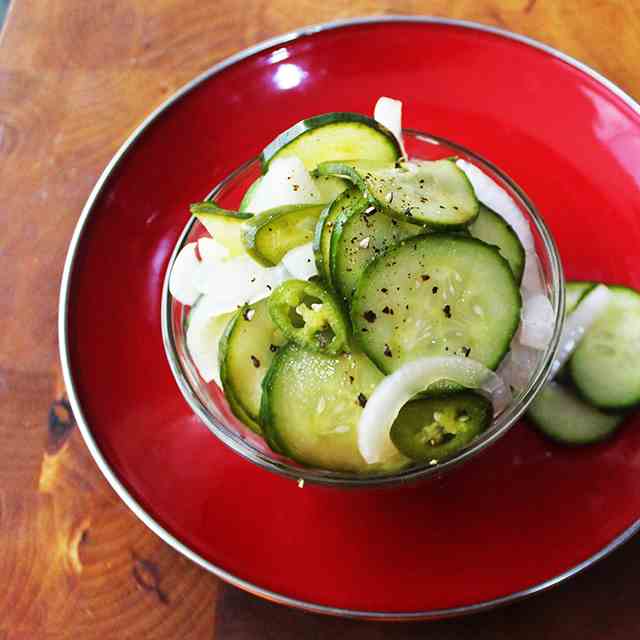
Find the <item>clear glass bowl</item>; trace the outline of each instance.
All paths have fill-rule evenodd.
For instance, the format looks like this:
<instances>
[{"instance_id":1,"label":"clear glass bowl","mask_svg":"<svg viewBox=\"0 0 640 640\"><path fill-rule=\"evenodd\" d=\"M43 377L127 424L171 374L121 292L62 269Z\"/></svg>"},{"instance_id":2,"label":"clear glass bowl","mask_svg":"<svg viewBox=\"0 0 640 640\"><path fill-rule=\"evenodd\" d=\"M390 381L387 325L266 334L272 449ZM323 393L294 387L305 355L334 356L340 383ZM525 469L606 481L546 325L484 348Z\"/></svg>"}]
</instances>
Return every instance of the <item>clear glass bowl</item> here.
<instances>
[{"instance_id":1,"label":"clear glass bowl","mask_svg":"<svg viewBox=\"0 0 640 640\"><path fill-rule=\"evenodd\" d=\"M434 466L417 464L399 471L364 475L305 467L271 450L263 440L234 417L227 404L222 391L215 383L206 383L201 379L186 347L186 309L169 294L167 275L164 283L162 313L162 330L165 349L174 377L187 402L211 432L239 455L265 469L298 480L344 487L367 487L393 484L438 476L481 452L503 435L514 425L547 380L559 340L564 312L564 282L561 264L556 246L542 218L524 192L504 173L492 164L466 148L442 138L412 130L404 130L408 157L429 160L457 156L473 162L489 175L509 193L529 221L534 237L543 277L554 312L554 332L546 350L542 351L525 387L514 395L511 405L495 419L489 429L453 457ZM237 208L246 189L260 174L260 164L257 158L243 164L215 187L208 197L227 209ZM206 234L205 230L195 218L190 218L173 252L167 271L168 275L177 254L184 245Z\"/></svg>"}]
</instances>

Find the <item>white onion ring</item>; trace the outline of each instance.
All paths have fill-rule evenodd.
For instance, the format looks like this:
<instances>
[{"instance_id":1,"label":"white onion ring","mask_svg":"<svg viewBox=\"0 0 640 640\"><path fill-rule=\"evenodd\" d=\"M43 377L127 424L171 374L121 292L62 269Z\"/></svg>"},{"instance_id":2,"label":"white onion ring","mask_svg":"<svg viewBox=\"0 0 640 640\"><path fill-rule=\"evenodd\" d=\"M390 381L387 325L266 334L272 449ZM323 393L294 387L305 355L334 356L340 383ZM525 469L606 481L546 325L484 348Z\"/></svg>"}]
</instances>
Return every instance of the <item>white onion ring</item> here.
<instances>
[{"instance_id":1,"label":"white onion ring","mask_svg":"<svg viewBox=\"0 0 640 640\"><path fill-rule=\"evenodd\" d=\"M511 392L498 375L475 360L458 356L421 357L409 362L382 380L368 400L358 423L358 448L363 458L370 464L383 462L399 454L390 437L390 430L401 409L411 398L439 380L446 379L483 392L490 397L495 414L499 414L511 402Z\"/></svg>"}]
</instances>

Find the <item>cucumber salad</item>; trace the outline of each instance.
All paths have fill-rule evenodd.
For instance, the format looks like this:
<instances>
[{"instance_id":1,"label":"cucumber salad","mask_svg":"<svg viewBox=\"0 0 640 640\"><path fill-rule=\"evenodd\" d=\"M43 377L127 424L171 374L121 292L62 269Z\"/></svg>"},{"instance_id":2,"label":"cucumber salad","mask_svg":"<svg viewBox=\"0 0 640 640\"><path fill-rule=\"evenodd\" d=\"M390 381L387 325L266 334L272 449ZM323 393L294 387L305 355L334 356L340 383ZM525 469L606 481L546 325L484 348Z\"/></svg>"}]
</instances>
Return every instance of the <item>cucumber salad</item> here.
<instances>
[{"instance_id":1,"label":"cucumber salad","mask_svg":"<svg viewBox=\"0 0 640 640\"><path fill-rule=\"evenodd\" d=\"M355 113L332 113L309 118L291 127L266 146L261 155L262 174L247 190L237 212L224 209L211 200L190 207L208 234L184 246L173 261L168 291L186 310L186 346L202 380L221 387L233 414L276 452L308 467L362 474L395 470L412 465L437 465L470 445L512 401L512 393L524 388L554 332L554 311L545 289L529 223L510 195L476 165L458 157L426 161L406 155L402 137L400 101L381 97L371 118ZM640 380L620 364L637 361L640 339L640 297L628 289L572 282L567 293L573 304L554 367L560 381L571 379L571 388L553 382L532 406L531 415L543 431L564 442L589 442L612 432L622 419L620 414L640 399Z\"/></svg>"}]
</instances>

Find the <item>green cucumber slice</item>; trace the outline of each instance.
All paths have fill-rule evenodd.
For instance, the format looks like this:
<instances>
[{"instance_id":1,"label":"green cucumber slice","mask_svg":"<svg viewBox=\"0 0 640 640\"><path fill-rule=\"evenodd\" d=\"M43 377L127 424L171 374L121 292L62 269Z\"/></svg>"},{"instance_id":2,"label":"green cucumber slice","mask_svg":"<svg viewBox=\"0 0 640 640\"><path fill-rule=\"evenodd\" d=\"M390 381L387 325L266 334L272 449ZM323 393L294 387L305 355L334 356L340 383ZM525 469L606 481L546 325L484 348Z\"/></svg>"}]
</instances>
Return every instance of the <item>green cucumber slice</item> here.
<instances>
[{"instance_id":1,"label":"green cucumber slice","mask_svg":"<svg viewBox=\"0 0 640 640\"><path fill-rule=\"evenodd\" d=\"M266 266L273 266L279 263L284 255L294 248L312 241L316 224L324 205L287 205L266 211L248 219L242 229L242 241L247 252L258 262Z\"/></svg>"},{"instance_id":2,"label":"green cucumber slice","mask_svg":"<svg viewBox=\"0 0 640 640\"><path fill-rule=\"evenodd\" d=\"M228 249L231 257L237 256L246 252L241 236L244 223L253 217L251 213L231 211L221 208L216 203L209 201L195 203L190 206L191 213L199 220L214 239Z\"/></svg>"},{"instance_id":3,"label":"green cucumber slice","mask_svg":"<svg viewBox=\"0 0 640 640\"><path fill-rule=\"evenodd\" d=\"M494 247L474 238L453 234L433 233L405 240L369 263L361 277L352 300L351 315L354 334L365 351L384 372L390 373L412 359L424 356L451 355L466 355L494 370L510 347L511 340L520 323L521 295L508 263Z\"/></svg>"},{"instance_id":4,"label":"green cucumber slice","mask_svg":"<svg viewBox=\"0 0 640 640\"><path fill-rule=\"evenodd\" d=\"M445 460L469 444L475 437L488 428L492 419L492 405L487 399L476 393L466 391L437 397L413 400L402 408L390 431L391 440L402 453L414 461L428 462Z\"/></svg>"},{"instance_id":5,"label":"green cucumber slice","mask_svg":"<svg viewBox=\"0 0 640 640\"><path fill-rule=\"evenodd\" d=\"M442 230L459 229L471 223L478 216L479 204L472 186L464 172L450 159L443 160L402 162L397 165L381 165L377 161L327 162L319 166L316 173L320 175L336 175L349 178L368 196L373 204L406 221Z\"/></svg>"},{"instance_id":6,"label":"green cucumber slice","mask_svg":"<svg viewBox=\"0 0 640 640\"><path fill-rule=\"evenodd\" d=\"M263 399L261 418L267 440L292 459L309 466L338 471L363 472L380 470L380 466L369 466L359 453L357 442L357 425L366 401L383 376L371 362L358 350L333 357L304 350L290 343L278 353L263 383ZM385 469L403 466L408 462L402 455L387 465Z\"/></svg>"},{"instance_id":7,"label":"green cucumber slice","mask_svg":"<svg viewBox=\"0 0 640 640\"><path fill-rule=\"evenodd\" d=\"M261 384L277 352L286 341L272 321L267 309L267 298L238 310L228 325L220 341L220 375L224 392L231 408L235 415L255 430L259 419L262 390ZM248 423L245 416L250 419Z\"/></svg>"},{"instance_id":8,"label":"green cucumber slice","mask_svg":"<svg viewBox=\"0 0 640 640\"><path fill-rule=\"evenodd\" d=\"M316 225L313 242L313 247L316 265L319 274L328 286L332 286L330 266L330 256L331 238L336 219L345 211L362 210L368 206L368 201L356 186L350 186L337 197L321 214Z\"/></svg>"},{"instance_id":9,"label":"green cucumber slice","mask_svg":"<svg viewBox=\"0 0 640 640\"><path fill-rule=\"evenodd\" d=\"M267 307L272 320L286 338L306 349L334 355L347 350L348 331L347 324L339 305L328 292L315 282L299 280L289 280L278 287L269 298Z\"/></svg>"},{"instance_id":10,"label":"green cucumber slice","mask_svg":"<svg viewBox=\"0 0 640 640\"><path fill-rule=\"evenodd\" d=\"M578 391L589 403L598 408L609 410L626 409L640 403L640 293L624 286L609 286L613 298L607 308L585 334L569 362L571 377Z\"/></svg>"},{"instance_id":11,"label":"green cucumber slice","mask_svg":"<svg viewBox=\"0 0 640 640\"><path fill-rule=\"evenodd\" d=\"M566 283L565 288L565 317L575 310L579 303L596 285L596 283L587 281L571 281Z\"/></svg>"},{"instance_id":12,"label":"green cucumber slice","mask_svg":"<svg viewBox=\"0 0 640 640\"><path fill-rule=\"evenodd\" d=\"M515 232L505 219L484 205L480 203L478 216L468 227L471 236L490 244L497 246L502 256L508 261L517 282L521 282L525 264L525 251Z\"/></svg>"},{"instance_id":13,"label":"green cucumber slice","mask_svg":"<svg viewBox=\"0 0 640 640\"><path fill-rule=\"evenodd\" d=\"M308 170L314 169L318 164L330 160L344 160L356 158L368 158L392 163L401 156L401 151L394 135L385 127L376 121L360 114L343 112L336 112L316 116L297 123L274 139L262 152L261 157L263 172L267 170L270 163L276 158L294 155L300 158Z\"/></svg>"},{"instance_id":14,"label":"green cucumber slice","mask_svg":"<svg viewBox=\"0 0 640 640\"><path fill-rule=\"evenodd\" d=\"M554 382L547 384L537 396L528 409L528 415L540 431L552 439L563 444L572 445L583 445L601 441L611 436L626 417L622 414L614 414L604 413L586 403L568 389Z\"/></svg>"},{"instance_id":15,"label":"green cucumber slice","mask_svg":"<svg viewBox=\"0 0 640 640\"><path fill-rule=\"evenodd\" d=\"M404 239L424 233L424 228L402 221L390 216L370 204L359 208L354 207L344 210L335 220L330 243L330 264L331 280L337 292L349 303L357 284L367 264L374 258Z\"/></svg>"}]
</instances>

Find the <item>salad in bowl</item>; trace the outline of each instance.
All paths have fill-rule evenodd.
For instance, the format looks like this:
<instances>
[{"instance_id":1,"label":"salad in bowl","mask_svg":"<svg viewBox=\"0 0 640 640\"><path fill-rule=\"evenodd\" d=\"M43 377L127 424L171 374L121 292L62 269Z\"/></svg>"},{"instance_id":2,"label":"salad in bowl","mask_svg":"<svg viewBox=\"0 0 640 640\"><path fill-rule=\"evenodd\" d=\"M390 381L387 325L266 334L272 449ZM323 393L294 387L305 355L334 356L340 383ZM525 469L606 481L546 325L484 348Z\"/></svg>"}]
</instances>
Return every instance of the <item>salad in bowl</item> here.
<instances>
[{"instance_id":1,"label":"salad in bowl","mask_svg":"<svg viewBox=\"0 0 640 640\"><path fill-rule=\"evenodd\" d=\"M174 253L167 276L164 322L165 344L174 373L187 399L216 434L249 459L293 477L330 481L415 477L466 459L505 432L537 395L548 377L576 369L583 385L590 387L595 367L616 367L594 347L584 356L588 340L604 341L585 334L606 316L617 289L570 285L572 313L561 337L564 296L559 258L546 228L522 192L491 165L455 144L401 129L401 102L381 97L372 118L356 113L333 113L312 117L291 127L265 147L258 161L238 170L206 200L191 206L194 217ZM559 428L557 393L571 394L574 403L584 403L573 390L552 388L533 405L536 422L559 439L589 441L590 436L574 438L575 424ZM241 184L243 195L235 210L224 206L224 189ZM596 427L598 438L613 431L620 419ZM260 174L245 188L248 172L259 164ZM623 399L635 398L636 386ZM427 146L438 151L430 158Z\"/></svg>"}]
</instances>

